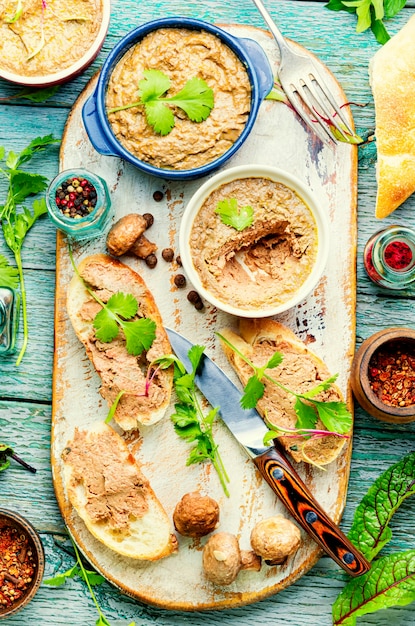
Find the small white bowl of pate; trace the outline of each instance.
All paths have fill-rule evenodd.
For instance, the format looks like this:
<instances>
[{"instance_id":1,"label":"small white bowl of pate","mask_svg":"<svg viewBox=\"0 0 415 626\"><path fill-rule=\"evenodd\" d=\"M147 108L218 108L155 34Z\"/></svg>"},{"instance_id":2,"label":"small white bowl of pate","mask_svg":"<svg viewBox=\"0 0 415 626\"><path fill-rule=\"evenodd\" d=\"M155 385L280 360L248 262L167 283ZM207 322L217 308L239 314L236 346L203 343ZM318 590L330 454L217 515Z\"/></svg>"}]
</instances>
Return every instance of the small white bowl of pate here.
<instances>
[{"instance_id":1,"label":"small white bowl of pate","mask_svg":"<svg viewBox=\"0 0 415 626\"><path fill-rule=\"evenodd\" d=\"M243 165L221 171L204 183L192 197L186 207L181 223L179 242L183 269L199 294L214 306L232 315L251 318L265 317L277 315L302 302L313 290L321 279L328 257L329 227L328 216L307 186L297 178L287 172L270 166Z\"/></svg>"}]
</instances>

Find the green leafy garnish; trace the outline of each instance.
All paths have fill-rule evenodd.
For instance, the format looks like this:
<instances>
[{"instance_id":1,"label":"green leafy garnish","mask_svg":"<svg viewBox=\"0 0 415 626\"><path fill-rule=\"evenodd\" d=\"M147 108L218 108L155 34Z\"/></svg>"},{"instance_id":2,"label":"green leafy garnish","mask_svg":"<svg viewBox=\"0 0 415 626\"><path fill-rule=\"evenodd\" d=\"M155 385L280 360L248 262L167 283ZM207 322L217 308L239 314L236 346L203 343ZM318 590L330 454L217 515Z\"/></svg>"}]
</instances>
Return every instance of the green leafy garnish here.
<instances>
[{"instance_id":1,"label":"green leafy garnish","mask_svg":"<svg viewBox=\"0 0 415 626\"><path fill-rule=\"evenodd\" d=\"M338 626L354 626L358 617L384 608L407 605L415 600L415 550L408 550L381 557L373 562L369 572L347 583L333 605L333 625ZM393 537L389 525L394 514L405 499L415 493L415 452L407 455L379 476L370 488L355 511L354 519L348 537L370 562Z\"/></svg>"},{"instance_id":2,"label":"green leafy garnish","mask_svg":"<svg viewBox=\"0 0 415 626\"><path fill-rule=\"evenodd\" d=\"M18 154L11 151L7 154L4 147L0 146L0 174L4 176L8 183L6 198L4 204L0 204L0 219L4 237L7 244L14 255L18 271L22 302L24 339L22 347L17 359L16 365L20 364L28 344L28 328L26 294L21 255L21 251L25 237L39 217L47 212L45 198L33 200L32 211L22 204L30 196L40 193L46 189L48 181L43 175L26 172L21 166L30 161L34 155L44 150L52 144L60 143L50 135L35 139Z\"/></svg>"},{"instance_id":3,"label":"green leafy garnish","mask_svg":"<svg viewBox=\"0 0 415 626\"><path fill-rule=\"evenodd\" d=\"M240 208L236 198L232 197L232 198L220 200L216 206L215 213L219 214L222 222L227 225L231 226L237 230L241 231L250 226L253 222L253 216L254 212L252 207L248 205Z\"/></svg>"},{"instance_id":4,"label":"green leafy garnish","mask_svg":"<svg viewBox=\"0 0 415 626\"><path fill-rule=\"evenodd\" d=\"M394 17L406 4L406 0L329 0L328 4L324 5L329 9L335 11L346 11L350 13L355 13L357 17L356 32L359 33L363 32L370 28L379 44L385 44L390 38L385 26L383 20Z\"/></svg>"},{"instance_id":5,"label":"green leafy garnish","mask_svg":"<svg viewBox=\"0 0 415 626\"><path fill-rule=\"evenodd\" d=\"M136 298L131 294L125 294L121 292L114 293L105 304L85 282L79 273L75 265L71 249L69 249L70 258L75 272L87 291L102 308L97 314L93 321L96 337L104 343L108 343L114 340L118 335L121 328L123 332L126 342L126 349L129 354L136 356L145 351L149 350L156 336L156 323L152 320L148 318L141 318L131 321L132 318L136 316L139 308Z\"/></svg>"},{"instance_id":6,"label":"green leafy garnish","mask_svg":"<svg viewBox=\"0 0 415 626\"><path fill-rule=\"evenodd\" d=\"M213 91L204 80L197 77L190 78L178 93L170 97L162 97L171 86L170 78L160 70L150 69L143 72L144 78L139 81L138 101L122 106L109 109L108 114L139 106L144 106L145 113L148 124L153 127L154 131L163 136L168 134L175 125L174 113L168 105L171 104L178 107L184 111L191 121L198 122L204 121L209 115L214 105L214 96Z\"/></svg>"},{"instance_id":7,"label":"green leafy garnish","mask_svg":"<svg viewBox=\"0 0 415 626\"><path fill-rule=\"evenodd\" d=\"M19 273L17 269L9 264L6 258L2 255L0 255L0 286L8 287L12 289L16 289L19 284Z\"/></svg>"},{"instance_id":8,"label":"green leafy garnish","mask_svg":"<svg viewBox=\"0 0 415 626\"><path fill-rule=\"evenodd\" d=\"M12 458L26 469L27 469L33 473L36 473L37 470L25 461L19 457L9 445L0 442L0 471L6 470L10 465L10 458Z\"/></svg>"},{"instance_id":9,"label":"green leafy garnish","mask_svg":"<svg viewBox=\"0 0 415 626\"><path fill-rule=\"evenodd\" d=\"M352 424L352 417L345 403L340 401L332 402L326 402L312 399L318 394L330 388L337 378L337 374L322 382L310 390L302 394L298 394L270 376L266 371L278 367L283 359L283 354L277 351L272 356L263 366L258 367L241 352L227 339L217 332L219 338L252 368L254 373L249 379L245 387L241 401L241 405L243 409L255 408L257 401L263 397L265 390L264 379L274 384L288 394L292 395L296 398L294 408L297 417L296 428L301 429L314 429L319 418L331 434L344 434L350 431Z\"/></svg>"},{"instance_id":10,"label":"green leafy garnish","mask_svg":"<svg viewBox=\"0 0 415 626\"><path fill-rule=\"evenodd\" d=\"M194 379L204 351L204 346L195 345L188 351L188 357L192 366L192 371L188 373L183 363L173 355L166 355L154 361L153 365L158 364L165 369L174 363L174 380L175 390L180 402L175 404L175 413L171 417L176 434L189 443L194 444L187 460L186 465L210 461L214 466L225 494L229 497L229 492L226 485L229 479L213 436L213 425L220 407L211 409L205 416L201 408Z\"/></svg>"},{"instance_id":11,"label":"green leafy garnish","mask_svg":"<svg viewBox=\"0 0 415 626\"><path fill-rule=\"evenodd\" d=\"M82 561L76 544L71 540L75 552L76 562L74 566L67 570L53 577L43 581L47 585L57 587L65 584L67 580L79 576L87 585L89 592L98 612L98 618L95 623L95 626L111 626L109 622L102 612L102 611L95 595L92 589L93 586L99 585L105 582L105 578L96 572L95 571L86 569ZM131 622L128 626L135 626L135 622Z\"/></svg>"}]
</instances>

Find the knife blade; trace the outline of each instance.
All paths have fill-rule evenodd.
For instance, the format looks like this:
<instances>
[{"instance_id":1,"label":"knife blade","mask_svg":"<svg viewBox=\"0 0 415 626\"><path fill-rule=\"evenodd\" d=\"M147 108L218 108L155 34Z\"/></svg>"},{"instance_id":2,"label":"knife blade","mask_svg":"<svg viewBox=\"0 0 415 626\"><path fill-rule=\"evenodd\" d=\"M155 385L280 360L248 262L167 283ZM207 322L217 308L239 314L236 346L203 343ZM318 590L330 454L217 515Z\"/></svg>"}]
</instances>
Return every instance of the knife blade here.
<instances>
[{"instance_id":1,"label":"knife blade","mask_svg":"<svg viewBox=\"0 0 415 626\"><path fill-rule=\"evenodd\" d=\"M362 575L370 569L370 564L329 517L318 503L289 461L279 449L277 439L274 446L265 446L263 442L264 435L268 430L259 413L254 409L243 409L240 404L242 393L219 366L203 353L195 378L195 383L208 401L214 407L219 407L219 414L230 431L251 458L270 487L286 507L292 516L338 565L351 576L356 577ZM166 328L172 348L189 373L193 369L187 354L194 344L174 330Z\"/></svg>"}]
</instances>

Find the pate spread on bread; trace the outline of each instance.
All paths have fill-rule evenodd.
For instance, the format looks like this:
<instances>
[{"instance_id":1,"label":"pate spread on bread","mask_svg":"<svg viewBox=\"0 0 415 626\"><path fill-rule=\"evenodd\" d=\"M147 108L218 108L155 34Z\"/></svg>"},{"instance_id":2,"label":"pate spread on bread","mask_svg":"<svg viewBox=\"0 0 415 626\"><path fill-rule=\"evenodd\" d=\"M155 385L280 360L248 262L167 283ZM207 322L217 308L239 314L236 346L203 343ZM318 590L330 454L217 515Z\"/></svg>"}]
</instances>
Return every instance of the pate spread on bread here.
<instances>
[{"instance_id":1,"label":"pate spread on bread","mask_svg":"<svg viewBox=\"0 0 415 626\"><path fill-rule=\"evenodd\" d=\"M322 360L309 350L303 342L288 328L273 320L255 319L240 319L239 335L229 329L219 331L228 341L257 366L263 366L277 350L283 354L282 363L277 367L267 371L273 378L296 393L304 393L330 377L330 373ZM283 436L278 439L295 461L313 462L318 465L326 465L335 459L340 453L345 444L345 439L331 435L316 439L307 439L298 446L298 440ZM283 391L275 384L263 379L265 390L263 397L258 402L256 407L260 415L272 423L283 428L295 428L297 416L294 410L295 397ZM242 384L246 385L253 372L251 366L222 341L222 347L230 363L236 372ZM341 392L336 385L331 385L329 389L314 397L317 401L344 401ZM315 428L325 430L323 424L318 420Z\"/></svg>"},{"instance_id":2,"label":"pate spread on bread","mask_svg":"<svg viewBox=\"0 0 415 626\"><path fill-rule=\"evenodd\" d=\"M375 213L377 218L385 218L403 203L415 190L415 19L413 15L403 28L376 52L369 65L370 82L375 104L376 127L375 131L377 152L377 180L378 184Z\"/></svg>"},{"instance_id":3,"label":"pate spread on bread","mask_svg":"<svg viewBox=\"0 0 415 626\"><path fill-rule=\"evenodd\" d=\"M153 373L150 385L146 384L146 378L151 361L163 355L171 353L171 347L159 312L153 297L141 276L126 265L104 254L95 254L83 259L79 265L78 272L89 288L97 294L102 302L106 303L114 293L132 294L136 298L138 305L137 316L152 319L156 325L156 336L149 350L135 356L127 352L125 338L121 330L113 341L105 343L97 339L93 324L94 318L102 308L88 292L83 283L75 273L68 288L67 301L67 310L73 327L101 379L100 393L111 407L119 393L123 391L113 418L124 431L136 428L139 424L148 425L154 424L163 417L170 402L173 373L172 369L159 369Z\"/></svg>"},{"instance_id":4,"label":"pate spread on bread","mask_svg":"<svg viewBox=\"0 0 415 626\"><path fill-rule=\"evenodd\" d=\"M172 535L168 517L123 439L109 426L102 422L98 422L84 430L76 429L72 440L67 445L62 454L65 484L69 500L93 536L112 550L124 556L136 559L153 561L169 555L176 550L176 543Z\"/></svg>"}]
</instances>

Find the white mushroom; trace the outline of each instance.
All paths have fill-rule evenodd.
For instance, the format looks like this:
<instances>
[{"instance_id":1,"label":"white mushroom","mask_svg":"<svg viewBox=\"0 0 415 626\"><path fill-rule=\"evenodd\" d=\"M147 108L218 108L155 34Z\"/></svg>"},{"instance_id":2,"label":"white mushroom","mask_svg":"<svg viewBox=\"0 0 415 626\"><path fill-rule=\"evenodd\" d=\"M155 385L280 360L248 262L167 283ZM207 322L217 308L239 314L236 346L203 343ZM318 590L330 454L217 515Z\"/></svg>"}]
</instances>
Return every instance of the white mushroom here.
<instances>
[{"instance_id":1,"label":"white mushroom","mask_svg":"<svg viewBox=\"0 0 415 626\"><path fill-rule=\"evenodd\" d=\"M232 534L224 532L220 532L211 536L205 546L203 552L203 567L206 578L213 583L217 585L229 585L235 580L239 572L243 569L251 569L259 572L261 565L261 559L251 551L241 551L239 545L237 538Z\"/></svg>"},{"instance_id":2,"label":"white mushroom","mask_svg":"<svg viewBox=\"0 0 415 626\"><path fill-rule=\"evenodd\" d=\"M260 556L270 565L275 565L283 563L286 559L297 551L301 542L301 533L298 527L292 522L281 515L277 515L263 520L256 525L251 532L251 545L255 553Z\"/></svg>"}]
</instances>

